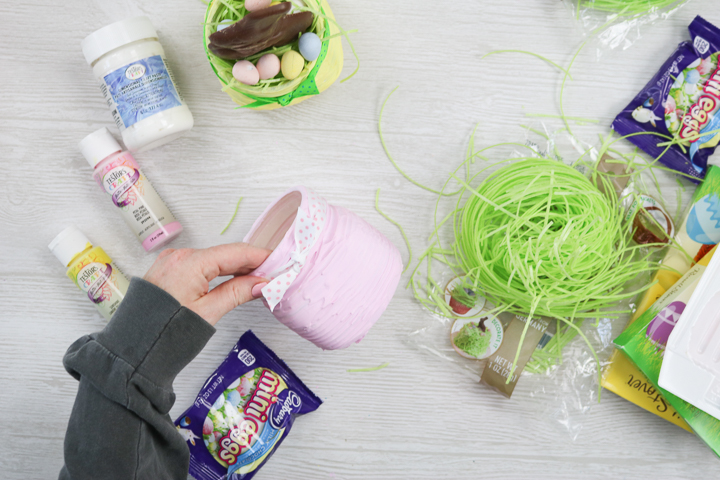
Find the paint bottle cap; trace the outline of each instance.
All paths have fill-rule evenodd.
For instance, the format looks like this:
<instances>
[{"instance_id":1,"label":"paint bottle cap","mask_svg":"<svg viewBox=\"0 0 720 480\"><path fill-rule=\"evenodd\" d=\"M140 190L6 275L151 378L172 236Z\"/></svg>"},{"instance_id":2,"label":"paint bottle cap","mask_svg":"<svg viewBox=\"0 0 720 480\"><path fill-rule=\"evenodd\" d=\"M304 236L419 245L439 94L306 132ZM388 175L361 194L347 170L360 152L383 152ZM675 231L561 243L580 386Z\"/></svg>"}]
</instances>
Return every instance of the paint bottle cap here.
<instances>
[{"instance_id":1,"label":"paint bottle cap","mask_svg":"<svg viewBox=\"0 0 720 480\"><path fill-rule=\"evenodd\" d=\"M144 16L125 19L106 26L87 36L81 43L81 47L87 63L91 65L98 59L104 55L118 48L133 42L149 38L157 38L158 35L149 18Z\"/></svg>"},{"instance_id":2,"label":"paint bottle cap","mask_svg":"<svg viewBox=\"0 0 720 480\"><path fill-rule=\"evenodd\" d=\"M89 240L80 230L73 226L70 226L65 229L52 240L48 247L50 250L63 265L67 267L77 255L93 245Z\"/></svg>"},{"instance_id":3,"label":"paint bottle cap","mask_svg":"<svg viewBox=\"0 0 720 480\"><path fill-rule=\"evenodd\" d=\"M79 144L79 149L90 165L93 168L103 160L114 153L122 152L122 148L107 128L103 127L85 137Z\"/></svg>"}]
</instances>

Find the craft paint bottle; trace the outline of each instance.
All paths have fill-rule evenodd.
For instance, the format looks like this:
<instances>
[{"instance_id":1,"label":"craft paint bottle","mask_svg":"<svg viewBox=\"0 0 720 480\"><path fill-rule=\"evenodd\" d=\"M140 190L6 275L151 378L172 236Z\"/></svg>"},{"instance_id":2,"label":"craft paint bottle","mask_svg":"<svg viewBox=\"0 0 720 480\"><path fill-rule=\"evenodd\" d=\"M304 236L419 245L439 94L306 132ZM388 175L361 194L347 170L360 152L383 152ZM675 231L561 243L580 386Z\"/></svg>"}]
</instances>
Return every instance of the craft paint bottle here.
<instances>
[{"instance_id":1,"label":"craft paint bottle","mask_svg":"<svg viewBox=\"0 0 720 480\"><path fill-rule=\"evenodd\" d=\"M94 171L93 176L98 184L111 198L115 206L119 208L124 220L134 233L146 251L151 252L169 242L181 233L183 227L175 218L138 166L132 155L128 151L123 152L121 147L105 127L83 138L78 147Z\"/></svg>"},{"instance_id":2,"label":"craft paint bottle","mask_svg":"<svg viewBox=\"0 0 720 480\"><path fill-rule=\"evenodd\" d=\"M93 302L100 313L109 321L124 298L129 286L129 281L108 256L101 247L94 247L87 237L75 227L70 226L64 230L49 244L49 248L56 257L67 269L67 275L88 297Z\"/></svg>"},{"instance_id":3,"label":"craft paint bottle","mask_svg":"<svg viewBox=\"0 0 720 480\"><path fill-rule=\"evenodd\" d=\"M130 151L135 152L152 149L174 140L192 128L194 119L178 88L153 25L147 17L135 17L111 24L93 33L84 39L81 44L84 56L99 81L105 100L111 111L116 124L122 133L123 141Z\"/></svg>"}]
</instances>

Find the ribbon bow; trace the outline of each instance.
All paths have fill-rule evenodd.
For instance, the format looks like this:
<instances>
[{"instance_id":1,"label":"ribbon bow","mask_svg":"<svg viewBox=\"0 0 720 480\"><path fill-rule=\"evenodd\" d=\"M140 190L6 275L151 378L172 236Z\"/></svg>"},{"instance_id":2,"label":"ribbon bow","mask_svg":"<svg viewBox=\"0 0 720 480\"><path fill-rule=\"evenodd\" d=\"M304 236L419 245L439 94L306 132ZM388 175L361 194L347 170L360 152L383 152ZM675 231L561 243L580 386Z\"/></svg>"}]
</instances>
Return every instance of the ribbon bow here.
<instances>
[{"instance_id":1,"label":"ribbon bow","mask_svg":"<svg viewBox=\"0 0 720 480\"><path fill-rule=\"evenodd\" d=\"M327 54L329 46L329 41L323 41L321 51L314 67L311 71L306 79L291 92L285 95L278 97L260 97L249 94L243 93L244 96L254 100L254 102L239 108L254 108L270 104L278 104L282 106L287 106L295 99L307 96L316 95L320 93L315 80L317 74ZM327 20L326 22L326 30L328 27Z\"/></svg>"},{"instance_id":2,"label":"ribbon bow","mask_svg":"<svg viewBox=\"0 0 720 480\"><path fill-rule=\"evenodd\" d=\"M271 311L279 304L286 292L297 278L305 264L309 253L317 242L327 221L327 202L310 190L307 199L307 207L305 211L302 206L298 208L298 212L294 224L294 240L295 248L291 254L288 262L282 267L271 275L272 280L262 289L262 293Z\"/></svg>"}]
</instances>

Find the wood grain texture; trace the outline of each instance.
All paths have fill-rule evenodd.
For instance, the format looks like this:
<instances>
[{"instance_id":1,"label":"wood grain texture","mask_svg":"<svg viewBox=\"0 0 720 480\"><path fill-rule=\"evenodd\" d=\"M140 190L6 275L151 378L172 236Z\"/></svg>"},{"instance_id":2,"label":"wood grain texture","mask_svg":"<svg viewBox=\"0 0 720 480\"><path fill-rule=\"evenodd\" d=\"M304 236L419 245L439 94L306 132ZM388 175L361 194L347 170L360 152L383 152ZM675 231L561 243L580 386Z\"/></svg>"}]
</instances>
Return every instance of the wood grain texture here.
<instances>
[{"instance_id":1,"label":"wood grain texture","mask_svg":"<svg viewBox=\"0 0 720 480\"><path fill-rule=\"evenodd\" d=\"M54 479L61 466L64 431L78 385L62 369L61 358L68 345L83 334L103 328L103 320L66 277L46 245L63 227L74 223L131 275L142 275L155 258L145 253L97 186L75 145L90 131L113 124L78 45L84 36L109 22L139 13L151 16L197 123L190 135L136 158L186 229L173 247L202 247L241 239L257 216L273 198L297 183L314 187L333 204L350 208L386 234L407 256L400 233L374 211L374 191L382 187L382 208L404 226L416 251L421 251L432 228L434 197L406 182L386 159L375 128L381 103L396 84L401 86L386 109L383 132L399 163L417 180L437 188L463 156L471 130L479 121L478 145L522 140L526 113L556 113L561 73L539 60L516 54L479 58L494 49L529 49L566 65L583 39L558 0L458 0L447 3L419 0L412 2L332 0L332 6L340 24L360 31L352 37L363 65L355 78L297 106L268 113L236 110L220 89L200 47L204 5L198 1L140 0L86 0L13 2L0 0L0 158L0 433L0 477L7 479ZM500 399L445 363L407 344L408 334L431 321L408 292L400 287L389 309L363 342L344 351L322 352L281 325L259 304L243 306L224 318L209 345L177 379L174 417L182 412L242 332L251 328L290 365L326 402L317 412L298 420L295 430L257 478L330 479L491 479L720 478L720 462L694 436L606 392L601 403L572 418L580 434L574 442L565 427L544 413L560 407L551 395L534 399L532 383L521 381L512 400ZM591 144L687 34L686 27L697 12L720 24L717 0L695 0L668 21L642 31L643 38L627 51L607 55L597 64L592 46L579 55L565 101L567 114L599 119L600 125L577 127L577 134ZM677 184L669 175L660 178L670 206L675 204ZM224 236L219 235L240 196L245 198L235 221ZM346 373L347 369L385 363L391 366L376 373ZM354 60L346 47L345 76L355 68Z\"/></svg>"}]
</instances>

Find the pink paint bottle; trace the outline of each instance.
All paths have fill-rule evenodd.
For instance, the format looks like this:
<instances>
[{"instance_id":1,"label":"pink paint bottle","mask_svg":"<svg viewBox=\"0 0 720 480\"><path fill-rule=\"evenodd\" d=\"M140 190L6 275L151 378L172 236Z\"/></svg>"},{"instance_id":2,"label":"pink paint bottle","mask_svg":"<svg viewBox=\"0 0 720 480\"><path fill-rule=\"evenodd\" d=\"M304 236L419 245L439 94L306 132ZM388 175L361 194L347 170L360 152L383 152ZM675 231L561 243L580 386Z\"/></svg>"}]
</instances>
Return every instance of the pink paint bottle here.
<instances>
[{"instance_id":1,"label":"pink paint bottle","mask_svg":"<svg viewBox=\"0 0 720 480\"><path fill-rule=\"evenodd\" d=\"M151 252L166 244L179 235L183 228L170 211L151 184L139 168L133 156L128 151L123 151L119 144L106 128L102 128L84 138L79 145L80 150L94 171L93 176L96 181L111 198L114 204L120 211L126 223L133 231L147 252Z\"/></svg>"}]
</instances>

